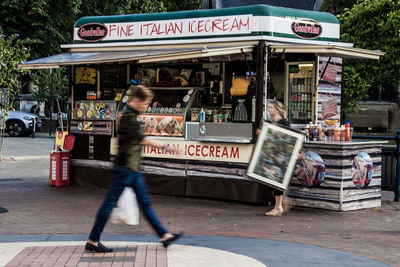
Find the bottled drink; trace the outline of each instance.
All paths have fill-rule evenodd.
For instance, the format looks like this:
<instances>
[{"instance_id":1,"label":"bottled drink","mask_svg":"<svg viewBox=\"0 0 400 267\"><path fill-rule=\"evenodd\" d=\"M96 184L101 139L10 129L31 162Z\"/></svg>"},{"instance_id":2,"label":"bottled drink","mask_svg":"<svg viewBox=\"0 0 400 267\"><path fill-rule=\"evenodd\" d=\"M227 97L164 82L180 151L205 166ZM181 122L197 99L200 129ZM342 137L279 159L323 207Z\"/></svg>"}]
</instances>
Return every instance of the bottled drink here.
<instances>
[{"instance_id":1,"label":"bottled drink","mask_svg":"<svg viewBox=\"0 0 400 267\"><path fill-rule=\"evenodd\" d=\"M351 140L351 136L349 135L351 135L350 130L350 122L347 121L345 124L345 141L349 141Z\"/></svg>"},{"instance_id":2,"label":"bottled drink","mask_svg":"<svg viewBox=\"0 0 400 267\"><path fill-rule=\"evenodd\" d=\"M313 141L317 141L318 139L318 128L319 127L315 126L313 128Z\"/></svg>"},{"instance_id":3,"label":"bottled drink","mask_svg":"<svg viewBox=\"0 0 400 267\"><path fill-rule=\"evenodd\" d=\"M340 129L336 124L334 131L334 141L340 141Z\"/></svg>"},{"instance_id":4,"label":"bottled drink","mask_svg":"<svg viewBox=\"0 0 400 267\"><path fill-rule=\"evenodd\" d=\"M321 123L319 123L318 126L318 141L323 141L324 139L324 133Z\"/></svg>"},{"instance_id":5,"label":"bottled drink","mask_svg":"<svg viewBox=\"0 0 400 267\"><path fill-rule=\"evenodd\" d=\"M199 121L201 122L205 122L205 112L203 108L202 108L200 112Z\"/></svg>"},{"instance_id":6,"label":"bottled drink","mask_svg":"<svg viewBox=\"0 0 400 267\"><path fill-rule=\"evenodd\" d=\"M340 141L345 141L346 140L345 135L345 127L343 126L341 126L340 131Z\"/></svg>"},{"instance_id":7,"label":"bottled drink","mask_svg":"<svg viewBox=\"0 0 400 267\"><path fill-rule=\"evenodd\" d=\"M313 128L312 122L309 122L308 127L307 127L309 131L309 140L312 140L313 133L313 129L312 126Z\"/></svg>"}]
</instances>

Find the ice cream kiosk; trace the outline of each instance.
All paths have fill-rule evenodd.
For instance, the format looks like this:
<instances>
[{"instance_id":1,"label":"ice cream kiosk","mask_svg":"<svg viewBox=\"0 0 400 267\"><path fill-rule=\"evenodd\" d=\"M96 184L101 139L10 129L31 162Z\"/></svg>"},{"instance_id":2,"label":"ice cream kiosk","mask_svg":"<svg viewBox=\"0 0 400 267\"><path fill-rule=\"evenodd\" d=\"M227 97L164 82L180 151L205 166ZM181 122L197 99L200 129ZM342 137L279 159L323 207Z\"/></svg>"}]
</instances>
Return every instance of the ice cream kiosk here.
<instances>
[{"instance_id":1,"label":"ice cream kiosk","mask_svg":"<svg viewBox=\"0 0 400 267\"><path fill-rule=\"evenodd\" d=\"M340 42L339 23L334 15L327 13L260 5L233 8L163 13L89 17L83 17L75 23L73 31L73 43L62 45L66 53L22 63L22 68L56 68L61 65L69 66L70 96L69 133L77 136L71 162L71 179L73 183L92 183L106 187L111 179L112 160L116 152L118 118L124 110L127 100L126 93L130 85L143 84L153 90L155 97L153 102L142 116L146 134L171 146L178 146L184 149L184 154L180 155L149 147L143 146L143 168L151 192L172 195L217 198L262 203L271 198L270 189L249 179L244 175L252 152L256 130L263 119L268 119L267 106L269 100L276 99L284 102L288 118L293 127L303 131L325 120L327 102L334 113L329 117L339 123L341 91L342 58L377 59L384 53L355 48L351 44ZM300 195L304 193L294 192L294 196Z\"/></svg>"}]
</instances>

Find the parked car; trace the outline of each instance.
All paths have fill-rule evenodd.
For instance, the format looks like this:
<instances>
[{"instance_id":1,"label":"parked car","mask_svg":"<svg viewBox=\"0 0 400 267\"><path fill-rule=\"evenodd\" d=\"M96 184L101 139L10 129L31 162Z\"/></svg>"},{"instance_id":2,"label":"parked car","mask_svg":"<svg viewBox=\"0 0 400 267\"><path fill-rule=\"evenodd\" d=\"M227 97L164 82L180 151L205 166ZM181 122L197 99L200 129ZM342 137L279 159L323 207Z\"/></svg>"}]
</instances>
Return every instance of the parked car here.
<instances>
[{"instance_id":1,"label":"parked car","mask_svg":"<svg viewBox=\"0 0 400 267\"><path fill-rule=\"evenodd\" d=\"M16 137L20 137L25 135L31 133L32 129L32 119L34 120L36 125L35 126L36 131L37 131L42 127L42 123L40 119L37 115L30 113L18 111L9 111L5 121L6 128L6 132L11 136Z\"/></svg>"}]
</instances>

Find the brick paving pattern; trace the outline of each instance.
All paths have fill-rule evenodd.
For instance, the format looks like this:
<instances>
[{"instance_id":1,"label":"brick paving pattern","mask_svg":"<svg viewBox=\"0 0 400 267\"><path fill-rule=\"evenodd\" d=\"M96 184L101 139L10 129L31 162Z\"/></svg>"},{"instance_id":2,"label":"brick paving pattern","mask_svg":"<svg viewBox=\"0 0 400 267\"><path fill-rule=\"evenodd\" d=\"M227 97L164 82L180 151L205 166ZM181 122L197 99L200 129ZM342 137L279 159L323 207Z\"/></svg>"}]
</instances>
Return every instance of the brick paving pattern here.
<instances>
[{"instance_id":1,"label":"brick paving pattern","mask_svg":"<svg viewBox=\"0 0 400 267\"><path fill-rule=\"evenodd\" d=\"M27 247L14 257L10 262L6 264L6 267L23 267L27 266L34 267L59 267L63 266L68 267L98 266L121 267L167 267L167 250L160 245L154 244L147 245L123 246L112 247L116 250L110 253L98 253L86 252L84 246L45 246Z\"/></svg>"}]
</instances>

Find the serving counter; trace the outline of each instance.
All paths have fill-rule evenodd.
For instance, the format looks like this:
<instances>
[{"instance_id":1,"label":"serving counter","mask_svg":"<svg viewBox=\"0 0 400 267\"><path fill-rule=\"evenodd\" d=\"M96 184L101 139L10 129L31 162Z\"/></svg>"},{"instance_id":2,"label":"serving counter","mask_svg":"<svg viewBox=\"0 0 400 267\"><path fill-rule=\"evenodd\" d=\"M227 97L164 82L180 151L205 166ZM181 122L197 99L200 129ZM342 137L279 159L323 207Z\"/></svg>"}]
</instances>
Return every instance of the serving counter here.
<instances>
[{"instance_id":1,"label":"serving counter","mask_svg":"<svg viewBox=\"0 0 400 267\"><path fill-rule=\"evenodd\" d=\"M381 207L381 158L382 144L387 143L384 141L358 141L354 140L351 142L331 142L311 141L303 143L304 155L303 160L299 162L296 170L296 174L292 177L288 191L288 195L295 206L319 208L341 211L355 210L366 208Z\"/></svg>"}]
</instances>

